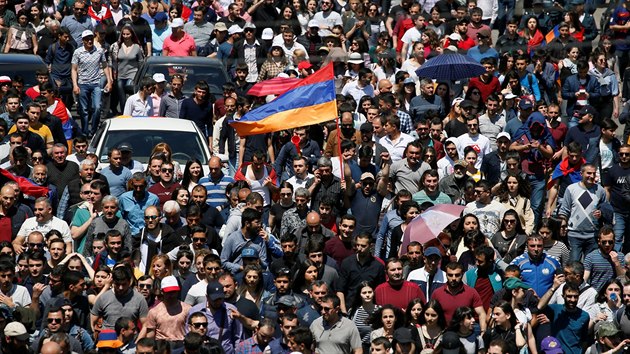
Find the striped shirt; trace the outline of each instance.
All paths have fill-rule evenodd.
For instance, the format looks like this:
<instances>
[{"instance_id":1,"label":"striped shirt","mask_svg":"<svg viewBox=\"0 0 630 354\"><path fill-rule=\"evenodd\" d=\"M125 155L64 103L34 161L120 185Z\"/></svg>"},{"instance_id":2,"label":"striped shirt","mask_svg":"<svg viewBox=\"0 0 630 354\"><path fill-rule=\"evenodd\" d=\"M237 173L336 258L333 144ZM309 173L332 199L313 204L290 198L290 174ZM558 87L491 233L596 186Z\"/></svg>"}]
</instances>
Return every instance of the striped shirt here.
<instances>
[{"instance_id":1,"label":"striped shirt","mask_svg":"<svg viewBox=\"0 0 630 354\"><path fill-rule=\"evenodd\" d=\"M216 181L211 178L211 176L207 176L200 179L198 184L204 186L207 192L207 197L206 202L209 206L217 208L218 207L224 207L228 202L225 192L227 187L229 183L234 183L235 181L231 176L223 175L220 179Z\"/></svg>"},{"instance_id":2,"label":"striped shirt","mask_svg":"<svg viewBox=\"0 0 630 354\"><path fill-rule=\"evenodd\" d=\"M588 282L599 292L607 281L616 278L616 268L609 254L605 256L599 248L586 255L584 259L584 269L591 273ZM623 266L624 264L624 256L620 251L617 255L619 263Z\"/></svg>"},{"instance_id":3,"label":"striped shirt","mask_svg":"<svg viewBox=\"0 0 630 354\"><path fill-rule=\"evenodd\" d=\"M80 47L74 52L71 63L77 65L78 78L77 80L79 84L98 84L101 79L102 68L103 64L106 64L106 58L103 50L95 47L89 52L84 47Z\"/></svg>"}]
</instances>

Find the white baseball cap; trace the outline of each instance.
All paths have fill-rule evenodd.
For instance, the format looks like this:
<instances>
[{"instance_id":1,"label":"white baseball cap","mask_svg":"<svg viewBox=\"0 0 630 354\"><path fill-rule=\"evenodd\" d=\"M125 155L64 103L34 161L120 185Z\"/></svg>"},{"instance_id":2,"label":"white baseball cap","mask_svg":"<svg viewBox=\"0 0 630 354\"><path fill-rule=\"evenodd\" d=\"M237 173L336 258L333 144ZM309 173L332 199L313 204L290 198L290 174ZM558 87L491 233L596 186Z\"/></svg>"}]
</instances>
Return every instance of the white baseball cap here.
<instances>
[{"instance_id":1,"label":"white baseball cap","mask_svg":"<svg viewBox=\"0 0 630 354\"><path fill-rule=\"evenodd\" d=\"M270 28L265 28L262 33L261 38L264 40L270 40L274 37L274 33L272 29Z\"/></svg>"},{"instance_id":2,"label":"white baseball cap","mask_svg":"<svg viewBox=\"0 0 630 354\"><path fill-rule=\"evenodd\" d=\"M155 82L157 83L166 82L165 75L161 73L155 73L152 77Z\"/></svg>"},{"instance_id":3,"label":"white baseball cap","mask_svg":"<svg viewBox=\"0 0 630 354\"><path fill-rule=\"evenodd\" d=\"M182 27L184 26L184 22L183 19L179 18L174 18L171 24L171 28L177 28Z\"/></svg>"},{"instance_id":4,"label":"white baseball cap","mask_svg":"<svg viewBox=\"0 0 630 354\"><path fill-rule=\"evenodd\" d=\"M94 37L94 34L92 30L84 30L81 35L82 40L83 39L87 37Z\"/></svg>"}]
</instances>

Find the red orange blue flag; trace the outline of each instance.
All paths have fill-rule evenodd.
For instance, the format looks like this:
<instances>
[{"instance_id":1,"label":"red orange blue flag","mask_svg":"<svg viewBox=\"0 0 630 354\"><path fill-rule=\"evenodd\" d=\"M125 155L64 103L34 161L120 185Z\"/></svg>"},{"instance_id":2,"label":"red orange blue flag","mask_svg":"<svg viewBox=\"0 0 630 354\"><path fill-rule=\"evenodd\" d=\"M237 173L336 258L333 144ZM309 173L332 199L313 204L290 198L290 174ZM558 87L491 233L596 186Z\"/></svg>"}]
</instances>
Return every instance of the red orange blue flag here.
<instances>
[{"instance_id":1,"label":"red orange blue flag","mask_svg":"<svg viewBox=\"0 0 630 354\"><path fill-rule=\"evenodd\" d=\"M233 120L229 122L239 135L243 136L266 133L316 124L332 120L337 117L337 109L333 68L332 64L328 64L310 76L295 84L274 100L249 112L237 121Z\"/></svg>"}]
</instances>

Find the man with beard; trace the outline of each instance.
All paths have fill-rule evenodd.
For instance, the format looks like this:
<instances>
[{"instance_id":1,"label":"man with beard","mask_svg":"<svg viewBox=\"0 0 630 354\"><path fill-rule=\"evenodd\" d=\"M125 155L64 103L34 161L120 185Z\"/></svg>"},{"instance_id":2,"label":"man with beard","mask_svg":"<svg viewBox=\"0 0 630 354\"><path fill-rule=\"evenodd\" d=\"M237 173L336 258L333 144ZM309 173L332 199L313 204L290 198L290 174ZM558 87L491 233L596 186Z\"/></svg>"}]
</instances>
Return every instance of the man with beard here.
<instances>
[{"instance_id":1,"label":"man with beard","mask_svg":"<svg viewBox=\"0 0 630 354\"><path fill-rule=\"evenodd\" d=\"M339 154L338 147L338 139L342 141L345 140L350 140L356 144L361 141L360 133L355 128L353 115L354 109L348 104L340 104L339 109L340 119L339 130L334 130L329 133L323 156L330 157L337 157ZM341 135L338 134L340 130Z\"/></svg>"},{"instance_id":2,"label":"man with beard","mask_svg":"<svg viewBox=\"0 0 630 354\"><path fill-rule=\"evenodd\" d=\"M440 267L440 260L442 259L442 255L440 251L437 247L428 247L424 252L424 267L411 271L407 277L407 280L416 283L427 297L428 302L431 298L431 296L436 289L444 285L447 281L445 272ZM419 247L418 252L421 251Z\"/></svg>"},{"instance_id":3,"label":"man with beard","mask_svg":"<svg viewBox=\"0 0 630 354\"><path fill-rule=\"evenodd\" d=\"M163 278L161 282L161 287L162 295L161 302L149 310L146 320L141 331L137 337L141 339L146 337L169 341L174 352L183 347L183 342L185 334L184 330L189 311L191 306L179 300L180 288L176 278L170 275Z\"/></svg>"},{"instance_id":4,"label":"man with beard","mask_svg":"<svg viewBox=\"0 0 630 354\"><path fill-rule=\"evenodd\" d=\"M160 207L164 207L163 206L165 202L171 199L171 195L176 189L180 187L179 183L175 181L174 165L170 162L164 162L161 167L160 172L160 181L156 183L147 190L157 196L160 202Z\"/></svg>"},{"instance_id":5,"label":"man with beard","mask_svg":"<svg viewBox=\"0 0 630 354\"><path fill-rule=\"evenodd\" d=\"M290 233L285 233L280 238L280 245L283 252L283 256L274 260L271 264L269 268L270 272L274 274L282 268L286 268L290 269L293 274L297 274L298 271L301 265L297 256L297 240L294 234Z\"/></svg>"},{"instance_id":6,"label":"man with beard","mask_svg":"<svg viewBox=\"0 0 630 354\"><path fill-rule=\"evenodd\" d=\"M393 162L398 162L404 158L404 153L408 145L415 140L409 135L401 132L401 119L396 115L389 115L385 124L383 127L387 135L379 139L379 143L386 148L390 155ZM419 142L418 145L422 148Z\"/></svg>"},{"instance_id":7,"label":"man with beard","mask_svg":"<svg viewBox=\"0 0 630 354\"><path fill-rule=\"evenodd\" d=\"M216 281L221 273L222 267L220 257L215 254L211 253L203 257L202 267L204 268L205 277L195 284L191 286L185 294L185 302L193 306L204 303L207 295L206 290L209 283Z\"/></svg>"},{"instance_id":8,"label":"man with beard","mask_svg":"<svg viewBox=\"0 0 630 354\"><path fill-rule=\"evenodd\" d=\"M2 353L10 354L17 353L25 353L29 352L29 342L30 336L25 327L21 322L15 321L6 325L4 329L1 344L1 349Z\"/></svg>"},{"instance_id":9,"label":"man with beard","mask_svg":"<svg viewBox=\"0 0 630 354\"><path fill-rule=\"evenodd\" d=\"M52 206L49 200L45 197L41 197L36 199L34 206L34 217L25 220L20 229L17 236L12 243L15 251L18 255L24 251L24 242L27 236L33 231L39 231L43 234L45 234L51 230L59 230L66 245L66 253L72 253L72 239L70 229L65 221L64 221L52 215Z\"/></svg>"},{"instance_id":10,"label":"man with beard","mask_svg":"<svg viewBox=\"0 0 630 354\"><path fill-rule=\"evenodd\" d=\"M432 126L434 125L432 121L428 119L419 119L415 124L415 131L424 149L428 147L432 147L436 150L437 154L436 159L440 159L445 156L445 152L444 147L441 141L433 137L430 133L430 131L434 130ZM441 130L441 122L440 125Z\"/></svg>"},{"instance_id":11,"label":"man with beard","mask_svg":"<svg viewBox=\"0 0 630 354\"><path fill-rule=\"evenodd\" d=\"M183 78L180 74L176 74L172 76L170 86L171 92L161 98L159 112L159 116L164 117L179 117L179 114L183 100L187 98L182 92L183 84Z\"/></svg>"},{"instance_id":12,"label":"man with beard","mask_svg":"<svg viewBox=\"0 0 630 354\"><path fill-rule=\"evenodd\" d=\"M133 174L131 181L131 186L132 190L122 194L119 199L120 209L123 217L129 224L132 234L137 234L145 226L144 219L144 212L148 206L159 206L159 198L154 194L146 191L147 183L144 174L140 172L137 172Z\"/></svg>"},{"instance_id":13,"label":"man with beard","mask_svg":"<svg viewBox=\"0 0 630 354\"><path fill-rule=\"evenodd\" d=\"M25 307L30 307L34 310L37 310L37 303L31 304L31 297L28 291L24 286L13 284L13 279L15 275L15 268L13 264L9 262L3 261L0 264L0 303L7 305L11 308L15 308L16 306Z\"/></svg>"},{"instance_id":14,"label":"man with beard","mask_svg":"<svg viewBox=\"0 0 630 354\"><path fill-rule=\"evenodd\" d=\"M282 268L275 273L274 284L276 288L276 291L263 298L260 307L260 315L265 318L277 319L284 313L280 309L280 299L284 300L292 298L292 303L294 308L300 308L306 300L303 294L293 292L292 287L291 280L293 276L290 269L286 268Z\"/></svg>"},{"instance_id":15,"label":"man with beard","mask_svg":"<svg viewBox=\"0 0 630 354\"><path fill-rule=\"evenodd\" d=\"M474 249L474 254L476 261L476 268L469 269L464 275L463 280L464 283L477 291L482 301L485 310L488 311L493 294L502 288L503 284L503 271L496 266L495 259L494 249L484 245Z\"/></svg>"},{"instance_id":16,"label":"man with beard","mask_svg":"<svg viewBox=\"0 0 630 354\"><path fill-rule=\"evenodd\" d=\"M206 302L193 306L188 313L187 324L191 323L190 319L191 315L197 312L202 312L205 316L208 325L206 329L206 336L219 340L226 354L234 354L236 346L243 336L241 323L232 316L228 315L238 310L235 306L226 302L223 287L218 281L213 281L207 285L207 295ZM188 324L185 329L186 333L190 332L190 327Z\"/></svg>"},{"instance_id":17,"label":"man with beard","mask_svg":"<svg viewBox=\"0 0 630 354\"><path fill-rule=\"evenodd\" d=\"M307 299L307 303L299 309L296 312L299 322L301 326L310 326L314 320L318 318L321 311L321 300L327 295L331 294L330 287L325 280L314 280L307 288L309 297ZM280 321L284 324L284 316ZM284 327L280 329L284 332Z\"/></svg>"},{"instance_id":18,"label":"man with beard","mask_svg":"<svg viewBox=\"0 0 630 354\"><path fill-rule=\"evenodd\" d=\"M253 336L248 339L244 340L237 345L236 350L239 353L244 353L248 352L257 353L262 353L269 343L274 337L275 324L272 320L268 319L262 319L258 324L256 328Z\"/></svg>"},{"instance_id":19,"label":"man with beard","mask_svg":"<svg viewBox=\"0 0 630 354\"><path fill-rule=\"evenodd\" d=\"M360 234L355 236L354 243L355 254L343 260L339 272L339 289L337 289L337 295L342 302L341 306L342 312L346 312L351 305L350 300L357 298L357 294L361 289L361 282L369 282L373 288L385 281L385 269L382 263L373 256L371 251L373 243L372 235Z\"/></svg>"},{"instance_id":20,"label":"man with beard","mask_svg":"<svg viewBox=\"0 0 630 354\"><path fill-rule=\"evenodd\" d=\"M501 222L504 214L507 210L505 206L492 198L491 186L486 180L480 180L474 186L476 199L474 202L468 203L463 211L464 215L471 213L477 216L480 221L480 231L485 235L493 235L500 230Z\"/></svg>"},{"instance_id":21,"label":"man with beard","mask_svg":"<svg viewBox=\"0 0 630 354\"><path fill-rule=\"evenodd\" d=\"M476 152L478 156L475 166L478 170L481 166L484 156L492 151L490 140L484 135L480 134L479 127L479 118L473 115L473 116L467 118L466 122L467 128L467 133L459 136L457 140L458 151L460 156L465 156L464 151L466 147L472 147Z\"/></svg>"},{"instance_id":22,"label":"man with beard","mask_svg":"<svg viewBox=\"0 0 630 354\"><path fill-rule=\"evenodd\" d=\"M599 231L597 238L598 248L585 256L584 261L584 281L589 282L593 287L599 291L608 280L624 275L624 257L623 253L614 251L615 234L611 226L604 225Z\"/></svg>"},{"instance_id":23,"label":"man with beard","mask_svg":"<svg viewBox=\"0 0 630 354\"><path fill-rule=\"evenodd\" d=\"M601 223L605 222L609 219L606 214L610 214L607 209L611 209L609 204L603 187L597 183L597 168L591 164L584 164L581 168L581 172L582 180L567 187L560 208L559 215L565 217L568 221L568 239L571 251L571 260L578 260L595 249L595 237Z\"/></svg>"},{"instance_id":24,"label":"man with beard","mask_svg":"<svg viewBox=\"0 0 630 354\"><path fill-rule=\"evenodd\" d=\"M545 309L550 322L550 334L560 342L563 352L569 354L577 354L582 353L588 342L584 340L587 336L594 322L590 320L588 313L582 309L578 307L578 300L580 293L578 285L571 283L567 283L563 289L564 304L554 304L546 306L545 296L542 297L538 306L539 309Z\"/></svg>"},{"instance_id":25,"label":"man with beard","mask_svg":"<svg viewBox=\"0 0 630 354\"><path fill-rule=\"evenodd\" d=\"M333 169L333 165L330 158L323 156L317 161L317 168L314 173L314 178L308 181L305 187L309 190L311 197L311 210L318 210L321 200L325 197L331 197L336 202L333 206L333 211L335 215L341 215L344 208L343 199L345 194L350 195L355 187L350 174L345 174L345 179L342 181L332 173ZM338 144L335 140L334 144Z\"/></svg>"},{"instance_id":26,"label":"man with beard","mask_svg":"<svg viewBox=\"0 0 630 354\"><path fill-rule=\"evenodd\" d=\"M266 241L268 235L262 226L262 215L260 211L251 208L247 208L242 212L241 223L241 229L230 234L225 240L223 249L221 253L221 260L225 269L235 274L243 270L241 251L246 247L253 247L259 254L262 265L264 269L268 264Z\"/></svg>"},{"instance_id":27,"label":"man with beard","mask_svg":"<svg viewBox=\"0 0 630 354\"><path fill-rule=\"evenodd\" d=\"M61 22L61 27L66 27L69 31L75 43L82 43L81 39L83 31L89 30L93 30L94 28L92 21L87 14L87 4L83 1L75 1L73 8L73 14L69 16L65 16Z\"/></svg>"},{"instance_id":28,"label":"man with beard","mask_svg":"<svg viewBox=\"0 0 630 354\"><path fill-rule=\"evenodd\" d=\"M585 281L584 275L585 271L584 265L579 261L572 261L574 262L569 262L563 266L563 275L555 277L552 288L556 289L553 293L549 301L549 304L564 304L563 291L564 286L568 283L572 283L578 286L580 290L580 295L578 301L578 307L586 309L597 302L598 290Z\"/></svg>"},{"instance_id":29,"label":"man with beard","mask_svg":"<svg viewBox=\"0 0 630 354\"><path fill-rule=\"evenodd\" d=\"M231 273L225 272L220 275L218 279L219 282L223 287L226 302L235 306L237 309L232 311L232 317L233 317L241 322L243 326L243 333L245 338L250 337L257 324L260 319L260 311L254 302L238 294L237 289L237 283L234 277Z\"/></svg>"},{"instance_id":30,"label":"man with beard","mask_svg":"<svg viewBox=\"0 0 630 354\"><path fill-rule=\"evenodd\" d=\"M389 153L385 152L381 157L383 163L383 167L380 173L380 177L375 187L375 176L369 172L362 173L360 179L360 191L355 191L351 201L351 209L355 215L356 219L356 227L354 231L355 234L362 233L374 234L378 227L378 222L381 210L383 199L388 193L387 187L389 179L389 171L390 167L389 158Z\"/></svg>"},{"instance_id":31,"label":"man with beard","mask_svg":"<svg viewBox=\"0 0 630 354\"><path fill-rule=\"evenodd\" d=\"M406 158L402 159L396 160L390 150L390 155L393 162L390 168L389 178L393 182L396 192L403 190L406 190L412 194L419 191L418 181L420 181L424 172L430 169L430 166L422 160L422 146L419 141L412 141L406 145Z\"/></svg>"},{"instance_id":32,"label":"man with beard","mask_svg":"<svg viewBox=\"0 0 630 354\"><path fill-rule=\"evenodd\" d=\"M65 190L72 180L78 179L80 174L79 167L76 163L67 160L67 147L63 144L55 144L52 149L52 161L48 162L46 165L48 169L49 182L55 185L58 190Z\"/></svg>"},{"instance_id":33,"label":"man with beard","mask_svg":"<svg viewBox=\"0 0 630 354\"><path fill-rule=\"evenodd\" d=\"M294 235L298 230L306 225L306 219L309 212L308 204L310 200L310 194L306 188L301 187L296 189L294 198L295 206L285 211L282 216L280 231L280 235L290 234Z\"/></svg>"},{"instance_id":34,"label":"man with beard","mask_svg":"<svg viewBox=\"0 0 630 354\"><path fill-rule=\"evenodd\" d=\"M66 213L70 206L74 205L83 201L81 197L81 188L84 184L88 184L96 178L107 184L107 179L99 173L95 172L95 163L89 159L84 159L80 164L79 177L68 182L67 186L63 190L59 199L57 210L57 217L64 219L66 218ZM61 189L57 188L59 192Z\"/></svg>"},{"instance_id":35,"label":"man with beard","mask_svg":"<svg viewBox=\"0 0 630 354\"><path fill-rule=\"evenodd\" d=\"M502 176L505 171L506 158L511 142L511 138L508 132L500 132L496 137L496 149L485 156L481 166L481 170L490 184L494 187L502 182ZM482 120L480 117L480 126Z\"/></svg>"},{"instance_id":36,"label":"man with beard","mask_svg":"<svg viewBox=\"0 0 630 354\"><path fill-rule=\"evenodd\" d=\"M137 234L133 238L133 248L139 250L141 259L137 267L145 274L149 274L152 261L155 256L162 253L161 246L163 242L171 242L170 240L176 237L173 229L169 226L160 222L160 212L157 206L148 206L144 212L145 227Z\"/></svg>"},{"instance_id":37,"label":"man with beard","mask_svg":"<svg viewBox=\"0 0 630 354\"><path fill-rule=\"evenodd\" d=\"M440 180L439 187L441 192L445 193L450 197L454 204L461 205L466 205L467 201L466 198L466 188L469 186L474 186L475 183L472 177L467 174L466 171L468 164L465 160L458 160L454 162L453 173Z\"/></svg>"},{"instance_id":38,"label":"man with beard","mask_svg":"<svg viewBox=\"0 0 630 354\"><path fill-rule=\"evenodd\" d=\"M110 189L110 194L119 198L127 189L127 183L131 178L132 174L130 170L121 164L121 160L122 152L117 148L112 148L108 153L109 166L104 167L101 171L101 174L107 179Z\"/></svg>"},{"instance_id":39,"label":"man with beard","mask_svg":"<svg viewBox=\"0 0 630 354\"><path fill-rule=\"evenodd\" d=\"M553 285L555 273L561 269L559 263L555 258L548 255L543 251L543 239L538 235L532 235L528 237L526 244L527 251L522 255L514 259L510 264L514 264L520 268L523 282L528 285L534 290L536 294L545 294Z\"/></svg>"},{"instance_id":40,"label":"man with beard","mask_svg":"<svg viewBox=\"0 0 630 354\"><path fill-rule=\"evenodd\" d=\"M381 305L390 304L405 311L406 307L412 299L420 298L424 304L427 301L424 294L417 284L405 280L403 276L403 266L402 261L396 258L387 260L386 267L387 282L383 283L376 287L375 292L375 303Z\"/></svg>"},{"instance_id":41,"label":"man with beard","mask_svg":"<svg viewBox=\"0 0 630 354\"><path fill-rule=\"evenodd\" d=\"M113 291L109 291L101 295L95 303L91 311L91 319L92 331L97 327L97 323L102 319L102 328L113 329L117 320L121 317L128 317L137 322L145 323L148 312L147 303L143 296L131 287L133 274L131 268L127 265L121 265L114 268L112 272L112 283Z\"/></svg>"},{"instance_id":42,"label":"man with beard","mask_svg":"<svg viewBox=\"0 0 630 354\"><path fill-rule=\"evenodd\" d=\"M442 305L447 323L450 323L457 308L464 306L472 308L479 317L479 323L482 334L486 329L486 313L483 307L483 303L477 291L463 283L463 265L456 262L451 262L446 267L446 273L447 281L446 285L436 289L433 293L432 299L437 301Z\"/></svg>"},{"instance_id":43,"label":"man with beard","mask_svg":"<svg viewBox=\"0 0 630 354\"><path fill-rule=\"evenodd\" d=\"M320 338L317 342L317 352L322 353L351 353L355 354L362 353L362 346L359 332L355 324L349 319L340 315L340 299L335 295L326 295L321 302L321 317L317 319L311 324L310 329L315 338Z\"/></svg>"},{"instance_id":44,"label":"man with beard","mask_svg":"<svg viewBox=\"0 0 630 354\"><path fill-rule=\"evenodd\" d=\"M334 237L335 234L329 229L323 226L321 222L321 217L316 211L312 211L307 214L306 219L306 225L297 229L295 233L297 240L297 248L299 254L304 254L305 250L306 243L311 239L313 235L318 234L323 235L324 239L328 240Z\"/></svg>"},{"instance_id":45,"label":"man with beard","mask_svg":"<svg viewBox=\"0 0 630 354\"><path fill-rule=\"evenodd\" d=\"M382 166L381 155L385 152L387 152L387 149L377 142L381 137L374 135L374 126L371 122L366 122L361 125L359 130L361 135L361 142L357 147L357 151L361 151L365 148L370 147L373 154L369 161L376 166ZM380 125L380 119L374 119L379 121Z\"/></svg>"},{"instance_id":46,"label":"man with beard","mask_svg":"<svg viewBox=\"0 0 630 354\"><path fill-rule=\"evenodd\" d=\"M626 225L630 226L630 210L626 209L628 204L628 199L623 193L625 184L630 182L630 146L624 143L619 149L618 155L619 163L614 163L607 173L602 175L602 184L606 190L611 204L613 208L614 216L614 220L613 227L616 241L614 246L616 252L627 251L630 245L630 236L625 237L630 234L630 227L626 227ZM626 245L623 245L625 239Z\"/></svg>"}]
</instances>

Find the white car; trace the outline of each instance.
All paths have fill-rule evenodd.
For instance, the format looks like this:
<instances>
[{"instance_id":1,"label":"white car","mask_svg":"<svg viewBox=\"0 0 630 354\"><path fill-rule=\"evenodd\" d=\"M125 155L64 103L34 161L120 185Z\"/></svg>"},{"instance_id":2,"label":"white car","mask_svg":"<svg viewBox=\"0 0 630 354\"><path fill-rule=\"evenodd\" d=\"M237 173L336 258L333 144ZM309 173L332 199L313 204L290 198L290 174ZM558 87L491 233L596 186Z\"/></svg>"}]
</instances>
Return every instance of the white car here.
<instances>
[{"instance_id":1,"label":"white car","mask_svg":"<svg viewBox=\"0 0 630 354\"><path fill-rule=\"evenodd\" d=\"M207 164L211 155L208 147L206 138L192 121L183 119L156 117L117 117L103 121L90 143L89 150L94 152L99 158L98 170L108 165L108 153L113 147L117 147L123 142L131 144L133 151L133 159L141 162L146 167L153 147L159 143L167 143L172 149L172 158L180 164L182 174L187 161L196 158L200 160L205 176L209 173Z\"/></svg>"}]
</instances>

